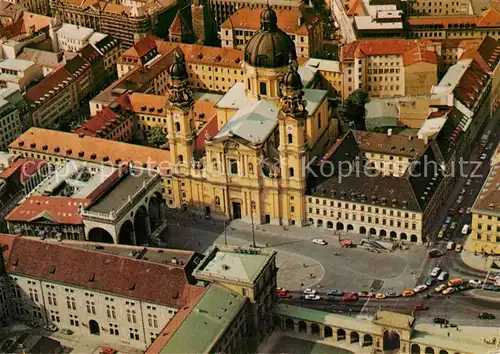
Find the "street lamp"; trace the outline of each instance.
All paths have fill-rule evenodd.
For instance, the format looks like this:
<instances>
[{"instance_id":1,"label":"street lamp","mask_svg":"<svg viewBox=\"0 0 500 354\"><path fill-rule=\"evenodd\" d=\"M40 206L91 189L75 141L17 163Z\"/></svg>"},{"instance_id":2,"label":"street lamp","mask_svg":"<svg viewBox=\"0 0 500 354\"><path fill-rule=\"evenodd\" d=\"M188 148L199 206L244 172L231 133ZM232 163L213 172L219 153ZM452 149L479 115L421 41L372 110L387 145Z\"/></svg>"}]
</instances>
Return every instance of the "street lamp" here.
<instances>
[{"instance_id":1,"label":"street lamp","mask_svg":"<svg viewBox=\"0 0 500 354\"><path fill-rule=\"evenodd\" d=\"M256 248L255 235L255 231L253 217L253 212L255 208L255 201L251 201L251 218L252 236L252 247L255 248Z\"/></svg>"}]
</instances>

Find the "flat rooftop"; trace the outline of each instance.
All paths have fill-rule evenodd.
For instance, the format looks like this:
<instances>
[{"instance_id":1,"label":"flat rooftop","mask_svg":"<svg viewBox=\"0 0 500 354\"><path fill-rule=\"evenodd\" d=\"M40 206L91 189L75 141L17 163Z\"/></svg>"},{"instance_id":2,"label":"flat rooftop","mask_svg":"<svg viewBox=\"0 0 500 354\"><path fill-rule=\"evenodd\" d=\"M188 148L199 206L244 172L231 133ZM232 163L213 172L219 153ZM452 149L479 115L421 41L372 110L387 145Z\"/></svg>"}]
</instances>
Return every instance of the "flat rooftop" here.
<instances>
[{"instance_id":1,"label":"flat rooftop","mask_svg":"<svg viewBox=\"0 0 500 354\"><path fill-rule=\"evenodd\" d=\"M95 252L133 258L156 263L182 267L190 262L190 261L196 253L192 251L172 249L135 246L107 244L96 242L63 240L61 243L71 247L83 249Z\"/></svg>"},{"instance_id":2,"label":"flat rooftop","mask_svg":"<svg viewBox=\"0 0 500 354\"><path fill-rule=\"evenodd\" d=\"M141 171L142 173L133 174L132 173L124 177L108 192L89 208L87 210L94 212L109 214L113 210L117 210L127 202L130 196L131 197L139 191L150 181L157 175L157 172L149 171Z\"/></svg>"},{"instance_id":3,"label":"flat rooftop","mask_svg":"<svg viewBox=\"0 0 500 354\"><path fill-rule=\"evenodd\" d=\"M236 247L214 246L207 254L205 261L198 266L195 276L201 276L217 278L230 279L253 283L265 266L276 253L272 251L250 248Z\"/></svg>"}]
</instances>

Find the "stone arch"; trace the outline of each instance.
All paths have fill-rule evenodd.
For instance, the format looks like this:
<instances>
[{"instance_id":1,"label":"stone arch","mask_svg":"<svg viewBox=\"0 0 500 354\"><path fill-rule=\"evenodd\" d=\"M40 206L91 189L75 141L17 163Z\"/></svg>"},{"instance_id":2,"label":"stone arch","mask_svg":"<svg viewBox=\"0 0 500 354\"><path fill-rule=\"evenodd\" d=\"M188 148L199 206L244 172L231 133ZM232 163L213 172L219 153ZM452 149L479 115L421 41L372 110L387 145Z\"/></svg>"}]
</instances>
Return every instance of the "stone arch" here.
<instances>
[{"instance_id":1,"label":"stone arch","mask_svg":"<svg viewBox=\"0 0 500 354\"><path fill-rule=\"evenodd\" d=\"M342 340L345 340L346 338L346 333L344 329L338 329L337 332L337 339L338 341Z\"/></svg>"},{"instance_id":2,"label":"stone arch","mask_svg":"<svg viewBox=\"0 0 500 354\"><path fill-rule=\"evenodd\" d=\"M298 324L298 327L299 333L302 332L306 332L307 330L307 326L305 322L304 321L300 321Z\"/></svg>"},{"instance_id":3,"label":"stone arch","mask_svg":"<svg viewBox=\"0 0 500 354\"><path fill-rule=\"evenodd\" d=\"M361 226L359 230L359 233L362 234L366 234L367 231L366 228L367 227Z\"/></svg>"},{"instance_id":4,"label":"stone arch","mask_svg":"<svg viewBox=\"0 0 500 354\"><path fill-rule=\"evenodd\" d=\"M411 349L410 353L413 354L420 354L421 350L420 352L420 346L417 344L413 344L411 345Z\"/></svg>"},{"instance_id":5,"label":"stone arch","mask_svg":"<svg viewBox=\"0 0 500 354\"><path fill-rule=\"evenodd\" d=\"M434 354L435 350L434 352L434 348L430 347L426 347L425 352L425 354Z\"/></svg>"},{"instance_id":6,"label":"stone arch","mask_svg":"<svg viewBox=\"0 0 500 354\"><path fill-rule=\"evenodd\" d=\"M392 239L393 238L397 238L397 233L395 231L391 231L390 234L390 238Z\"/></svg>"},{"instance_id":7,"label":"stone arch","mask_svg":"<svg viewBox=\"0 0 500 354\"><path fill-rule=\"evenodd\" d=\"M376 235L376 229L374 228L370 228L369 230L369 234L372 235Z\"/></svg>"},{"instance_id":8,"label":"stone arch","mask_svg":"<svg viewBox=\"0 0 500 354\"><path fill-rule=\"evenodd\" d=\"M399 349L400 347L400 336L397 332L388 330L384 332L383 337L383 347L384 351L387 350L392 350Z\"/></svg>"},{"instance_id":9,"label":"stone arch","mask_svg":"<svg viewBox=\"0 0 500 354\"><path fill-rule=\"evenodd\" d=\"M291 318L287 318L285 322L285 326L286 330L290 330L294 331L295 326L294 322Z\"/></svg>"},{"instance_id":10,"label":"stone arch","mask_svg":"<svg viewBox=\"0 0 500 354\"><path fill-rule=\"evenodd\" d=\"M363 337L363 346L371 346L373 343L373 339L371 335L369 334L365 334Z\"/></svg>"},{"instance_id":11,"label":"stone arch","mask_svg":"<svg viewBox=\"0 0 500 354\"><path fill-rule=\"evenodd\" d=\"M412 234L410 238L410 241L413 242L418 242L418 237L414 234Z\"/></svg>"},{"instance_id":12,"label":"stone arch","mask_svg":"<svg viewBox=\"0 0 500 354\"><path fill-rule=\"evenodd\" d=\"M135 241L134 228L131 220L126 220L122 225L119 232L118 241L119 244L131 245L135 245Z\"/></svg>"},{"instance_id":13,"label":"stone arch","mask_svg":"<svg viewBox=\"0 0 500 354\"><path fill-rule=\"evenodd\" d=\"M383 237L387 236L387 233L385 229L381 229L379 233L380 236Z\"/></svg>"},{"instance_id":14,"label":"stone arch","mask_svg":"<svg viewBox=\"0 0 500 354\"><path fill-rule=\"evenodd\" d=\"M323 220L322 219L318 219L317 222L317 227L322 227L323 225Z\"/></svg>"},{"instance_id":15,"label":"stone arch","mask_svg":"<svg viewBox=\"0 0 500 354\"><path fill-rule=\"evenodd\" d=\"M313 218L309 218L309 220L308 218L309 224L314 225L314 219Z\"/></svg>"},{"instance_id":16,"label":"stone arch","mask_svg":"<svg viewBox=\"0 0 500 354\"><path fill-rule=\"evenodd\" d=\"M162 198L160 194L159 197L156 192L155 194L151 196L148 203L148 207L150 226L151 231L154 231L161 223L161 202Z\"/></svg>"},{"instance_id":17,"label":"stone arch","mask_svg":"<svg viewBox=\"0 0 500 354\"><path fill-rule=\"evenodd\" d=\"M344 230L344 226L342 222L337 222L336 226L336 230Z\"/></svg>"},{"instance_id":18,"label":"stone arch","mask_svg":"<svg viewBox=\"0 0 500 354\"><path fill-rule=\"evenodd\" d=\"M327 221L327 228L332 229L333 227L333 222L331 221Z\"/></svg>"},{"instance_id":19,"label":"stone arch","mask_svg":"<svg viewBox=\"0 0 500 354\"><path fill-rule=\"evenodd\" d=\"M347 227L347 231L353 231L354 229L353 225L352 224L348 224Z\"/></svg>"},{"instance_id":20,"label":"stone arch","mask_svg":"<svg viewBox=\"0 0 500 354\"><path fill-rule=\"evenodd\" d=\"M148 213L146 207L142 204L135 213L134 220L134 225L136 241L138 245L148 244L149 239L150 230L149 227L149 220Z\"/></svg>"},{"instance_id":21,"label":"stone arch","mask_svg":"<svg viewBox=\"0 0 500 354\"><path fill-rule=\"evenodd\" d=\"M333 331L331 327L327 326L325 326L324 333L325 338L332 337L333 337Z\"/></svg>"},{"instance_id":22,"label":"stone arch","mask_svg":"<svg viewBox=\"0 0 500 354\"><path fill-rule=\"evenodd\" d=\"M96 242L109 243L114 243L114 240L110 233L104 229L99 227L95 227L90 230L88 234L88 241Z\"/></svg>"},{"instance_id":23,"label":"stone arch","mask_svg":"<svg viewBox=\"0 0 500 354\"><path fill-rule=\"evenodd\" d=\"M350 343L355 343L359 342L359 336L358 332L353 331L353 332L350 333Z\"/></svg>"},{"instance_id":24,"label":"stone arch","mask_svg":"<svg viewBox=\"0 0 500 354\"><path fill-rule=\"evenodd\" d=\"M315 335L319 336L320 332L320 326L318 324L314 323L311 326L311 334L314 335Z\"/></svg>"},{"instance_id":25,"label":"stone arch","mask_svg":"<svg viewBox=\"0 0 500 354\"><path fill-rule=\"evenodd\" d=\"M402 240L407 240L408 238L406 233L401 233L400 238Z\"/></svg>"},{"instance_id":26,"label":"stone arch","mask_svg":"<svg viewBox=\"0 0 500 354\"><path fill-rule=\"evenodd\" d=\"M439 354L448 354L448 351L443 349L439 351Z\"/></svg>"}]
</instances>

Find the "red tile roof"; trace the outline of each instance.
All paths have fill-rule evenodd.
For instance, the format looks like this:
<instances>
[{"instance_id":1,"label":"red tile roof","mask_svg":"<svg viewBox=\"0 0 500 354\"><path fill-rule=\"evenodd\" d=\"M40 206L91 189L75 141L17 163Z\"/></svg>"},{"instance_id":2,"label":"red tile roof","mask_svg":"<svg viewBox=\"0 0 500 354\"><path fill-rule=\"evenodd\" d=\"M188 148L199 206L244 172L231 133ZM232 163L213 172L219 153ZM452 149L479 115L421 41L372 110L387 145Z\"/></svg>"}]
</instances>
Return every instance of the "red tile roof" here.
<instances>
[{"instance_id":1,"label":"red tile roof","mask_svg":"<svg viewBox=\"0 0 500 354\"><path fill-rule=\"evenodd\" d=\"M415 26L423 26L427 25L440 26L445 29L452 28L456 25L477 25L481 18L476 16L455 17L449 16L438 17L430 16L422 16L420 17L411 17L407 19L408 24L410 27Z\"/></svg>"},{"instance_id":2,"label":"red tile roof","mask_svg":"<svg viewBox=\"0 0 500 354\"><path fill-rule=\"evenodd\" d=\"M498 10L494 8L491 8L485 12L480 20L477 25L479 27L500 27L500 14Z\"/></svg>"},{"instance_id":3,"label":"red tile roof","mask_svg":"<svg viewBox=\"0 0 500 354\"><path fill-rule=\"evenodd\" d=\"M474 59L461 78L454 90L455 97L465 105L466 107L471 108L476 102L479 96L489 77L487 73L483 69L479 63Z\"/></svg>"},{"instance_id":4,"label":"red tile roof","mask_svg":"<svg viewBox=\"0 0 500 354\"><path fill-rule=\"evenodd\" d=\"M122 57L129 57L140 58L144 56L152 50L156 48L156 41L160 39L155 36L150 35L143 38L136 42L133 46L122 53Z\"/></svg>"},{"instance_id":5,"label":"red tile roof","mask_svg":"<svg viewBox=\"0 0 500 354\"><path fill-rule=\"evenodd\" d=\"M46 161L39 159L28 159L18 158L9 166L5 170L0 173L0 178L6 179L19 172L19 180L23 183L30 177L48 163Z\"/></svg>"},{"instance_id":6,"label":"red tile roof","mask_svg":"<svg viewBox=\"0 0 500 354\"><path fill-rule=\"evenodd\" d=\"M40 218L44 218L54 223L63 224L82 225L83 223L79 211L79 205L87 206L91 203L89 199L55 197L37 196L30 196L23 202L9 213L5 218L8 221L21 221L28 222L36 220Z\"/></svg>"},{"instance_id":7,"label":"red tile roof","mask_svg":"<svg viewBox=\"0 0 500 354\"><path fill-rule=\"evenodd\" d=\"M25 95L25 98L32 103L35 104L42 101L42 99L48 99L66 88L73 80L71 74L62 67L52 72L36 85L28 90Z\"/></svg>"},{"instance_id":8,"label":"red tile roof","mask_svg":"<svg viewBox=\"0 0 500 354\"><path fill-rule=\"evenodd\" d=\"M177 14L174 19L170 27L169 28L169 32L172 34L178 35L182 35L191 34L192 33L191 29L180 12L177 12Z\"/></svg>"},{"instance_id":9,"label":"red tile roof","mask_svg":"<svg viewBox=\"0 0 500 354\"><path fill-rule=\"evenodd\" d=\"M425 40L388 39L382 39L378 40L361 40L350 43L344 46L342 50L342 60L353 60L356 58L361 58L367 56L394 55L402 55L404 60L404 65L411 65L420 62L427 62L435 64L437 63L437 57L435 52L427 49L427 46L432 42Z\"/></svg>"},{"instance_id":10,"label":"red tile roof","mask_svg":"<svg viewBox=\"0 0 500 354\"><path fill-rule=\"evenodd\" d=\"M211 120L203 126L199 133L198 134L196 144L197 144L197 148L200 152L205 150L205 139L206 135L210 136L211 137L215 136L218 131L218 123L217 116L213 116Z\"/></svg>"},{"instance_id":11,"label":"red tile roof","mask_svg":"<svg viewBox=\"0 0 500 354\"><path fill-rule=\"evenodd\" d=\"M119 295L172 306L181 307L204 292L206 288L190 285L187 278L186 271L183 266L160 264L128 257L92 251L87 249L77 248L54 242L41 241L37 239L7 235L0 235L0 244L4 245L3 250L6 263L7 272L31 277Z\"/></svg>"},{"instance_id":12,"label":"red tile roof","mask_svg":"<svg viewBox=\"0 0 500 354\"><path fill-rule=\"evenodd\" d=\"M81 126L75 130L75 134L83 134L88 136L99 137L106 137L108 133L120 125L124 121L128 119L132 119L132 116L120 111L116 112L112 110L109 106L105 107Z\"/></svg>"}]
</instances>

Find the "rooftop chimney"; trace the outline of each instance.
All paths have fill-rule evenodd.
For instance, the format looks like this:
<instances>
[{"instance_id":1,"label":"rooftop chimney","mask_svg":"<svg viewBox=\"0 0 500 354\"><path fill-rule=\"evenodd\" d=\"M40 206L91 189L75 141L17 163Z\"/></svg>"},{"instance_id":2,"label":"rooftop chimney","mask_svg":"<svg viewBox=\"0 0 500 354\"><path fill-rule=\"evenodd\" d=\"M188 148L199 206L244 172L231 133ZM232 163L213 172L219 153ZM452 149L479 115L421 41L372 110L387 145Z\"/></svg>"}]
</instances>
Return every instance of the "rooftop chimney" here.
<instances>
[{"instance_id":1,"label":"rooftop chimney","mask_svg":"<svg viewBox=\"0 0 500 354\"><path fill-rule=\"evenodd\" d=\"M387 134L388 136L392 136L392 129L388 129Z\"/></svg>"}]
</instances>

